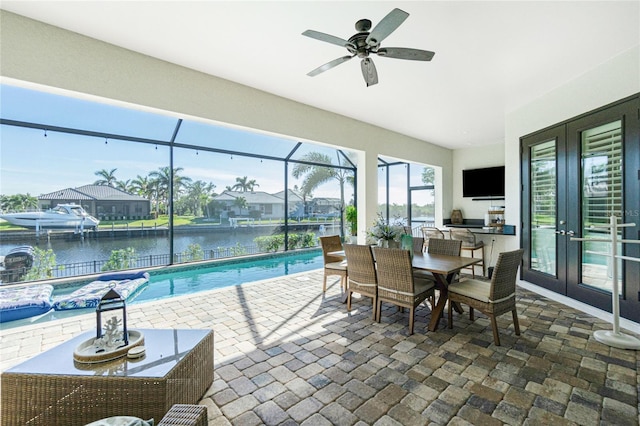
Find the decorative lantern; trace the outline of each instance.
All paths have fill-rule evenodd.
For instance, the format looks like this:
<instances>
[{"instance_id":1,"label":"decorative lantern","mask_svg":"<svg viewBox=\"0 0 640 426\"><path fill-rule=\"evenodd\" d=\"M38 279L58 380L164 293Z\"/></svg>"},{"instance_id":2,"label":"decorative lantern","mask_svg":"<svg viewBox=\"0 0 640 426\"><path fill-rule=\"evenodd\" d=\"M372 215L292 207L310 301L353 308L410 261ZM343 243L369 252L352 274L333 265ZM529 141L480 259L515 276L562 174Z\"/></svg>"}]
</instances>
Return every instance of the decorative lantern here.
<instances>
[{"instance_id":1,"label":"decorative lantern","mask_svg":"<svg viewBox=\"0 0 640 426\"><path fill-rule=\"evenodd\" d=\"M122 335L122 344L117 346L126 346L129 344L128 339L129 337L127 328L126 309L125 299L112 287L101 299L96 309L97 325L96 340L103 339L101 313L116 310L122 310L122 324L123 328ZM117 318L114 316L114 321L107 321L107 330L103 336L109 340L114 340L117 338L114 334L117 328ZM110 342L106 343L108 347Z\"/></svg>"}]
</instances>

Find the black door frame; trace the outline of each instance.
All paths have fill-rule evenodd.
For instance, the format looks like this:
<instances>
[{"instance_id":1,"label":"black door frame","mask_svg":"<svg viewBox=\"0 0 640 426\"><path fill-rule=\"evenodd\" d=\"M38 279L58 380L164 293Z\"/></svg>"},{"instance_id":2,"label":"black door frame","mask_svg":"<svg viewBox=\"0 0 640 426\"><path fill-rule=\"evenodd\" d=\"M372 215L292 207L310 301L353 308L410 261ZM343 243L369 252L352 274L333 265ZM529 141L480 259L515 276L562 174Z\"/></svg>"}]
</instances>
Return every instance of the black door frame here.
<instances>
[{"instance_id":1,"label":"black door frame","mask_svg":"<svg viewBox=\"0 0 640 426\"><path fill-rule=\"evenodd\" d=\"M606 311L611 312L611 293L580 284L581 264L581 245L565 235L556 235L558 277L531 270L530 199L530 147L552 139L556 140L557 166L557 188L558 200L556 222L558 231L574 231L576 236L583 235L580 228L582 186L580 173L581 167L581 135L584 130L618 120L623 122L623 156L624 160L623 181L623 216L620 223L636 223L635 227L623 228L623 239L640 239L640 93L531 134L524 136L520 139L521 159L521 245L525 250L525 257L521 274L522 279L542 287ZM623 262L622 272L623 280L623 292L620 298L620 316L640 323L640 264L636 262ZM625 256L640 257L640 244L628 244L623 247ZM567 224L561 225L560 220L565 220Z\"/></svg>"}]
</instances>

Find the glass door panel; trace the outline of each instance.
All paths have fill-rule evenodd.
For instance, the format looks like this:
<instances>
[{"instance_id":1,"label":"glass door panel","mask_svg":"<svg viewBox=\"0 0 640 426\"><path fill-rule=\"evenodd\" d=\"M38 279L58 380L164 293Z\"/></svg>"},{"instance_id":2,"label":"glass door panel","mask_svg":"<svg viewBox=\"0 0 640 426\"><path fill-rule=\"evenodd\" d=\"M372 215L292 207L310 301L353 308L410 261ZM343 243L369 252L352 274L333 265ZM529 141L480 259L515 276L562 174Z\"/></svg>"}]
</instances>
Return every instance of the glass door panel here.
<instances>
[{"instance_id":1,"label":"glass door panel","mask_svg":"<svg viewBox=\"0 0 640 426\"><path fill-rule=\"evenodd\" d=\"M612 214L623 218L622 182L623 178L622 147L622 123L620 120L583 131L581 135L581 174L583 193L582 202L581 227L584 238L608 238L610 230L601 226L609 224L609 218ZM610 293L612 290L611 259L594 253L610 253L610 242L582 242L581 257L581 284L591 286ZM618 259L618 271L622 271L622 261ZM617 252L622 254L622 245L618 243ZM622 227L618 232L618 239L622 239ZM623 280L619 277L620 285Z\"/></svg>"},{"instance_id":2,"label":"glass door panel","mask_svg":"<svg viewBox=\"0 0 640 426\"><path fill-rule=\"evenodd\" d=\"M525 251L522 274L524 280L603 310L611 311L613 286L612 277L613 264L611 258L597 254L610 252L610 242L576 240L571 237L606 239L610 237L608 226L611 215L615 215L621 223L636 223L635 227L620 228L616 237L620 240L637 240L640 236L639 210L640 200L640 97L636 96L522 138L522 246ZM620 316L640 322L640 266L635 262L629 262L617 259ZM631 257L640 257L640 245L623 243L617 245L618 253Z\"/></svg>"},{"instance_id":3,"label":"glass door panel","mask_svg":"<svg viewBox=\"0 0 640 426\"><path fill-rule=\"evenodd\" d=\"M530 166L531 174L530 178L531 192L530 215L531 221L530 225L531 235L531 269L537 271L557 277L556 216L557 209L556 148L556 140L551 140L531 147L530 159Z\"/></svg>"}]
</instances>

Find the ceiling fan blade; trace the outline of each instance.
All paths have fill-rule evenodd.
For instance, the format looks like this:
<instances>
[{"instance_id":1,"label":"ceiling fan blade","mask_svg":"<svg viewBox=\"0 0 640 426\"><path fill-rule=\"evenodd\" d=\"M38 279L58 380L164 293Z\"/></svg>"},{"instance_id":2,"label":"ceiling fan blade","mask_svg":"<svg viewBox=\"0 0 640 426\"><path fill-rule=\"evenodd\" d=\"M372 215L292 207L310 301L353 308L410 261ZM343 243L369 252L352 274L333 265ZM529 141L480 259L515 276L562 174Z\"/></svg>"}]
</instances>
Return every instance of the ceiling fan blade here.
<instances>
[{"instance_id":1,"label":"ceiling fan blade","mask_svg":"<svg viewBox=\"0 0 640 426\"><path fill-rule=\"evenodd\" d=\"M328 70L353 58L353 56L345 56L333 60L307 73L307 75L312 77L317 75Z\"/></svg>"},{"instance_id":2,"label":"ceiling fan blade","mask_svg":"<svg viewBox=\"0 0 640 426\"><path fill-rule=\"evenodd\" d=\"M423 61L430 61L436 53L434 52L423 50L408 48L388 47L386 48L380 48L375 52L380 56L401 59Z\"/></svg>"},{"instance_id":3,"label":"ceiling fan blade","mask_svg":"<svg viewBox=\"0 0 640 426\"><path fill-rule=\"evenodd\" d=\"M409 14L400 9L395 8L388 14L375 26L366 39L366 43L371 46L376 46L400 26L407 18Z\"/></svg>"},{"instance_id":4,"label":"ceiling fan blade","mask_svg":"<svg viewBox=\"0 0 640 426\"><path fill-rule=\"evenodd\" d=\"M364 79L368 87L377 84L378 82L377 70L373 62L370 58L364 58L361 62L361 67Z\"/></svg>"},{"instance_id":5,"label":"ceiling fan blade","mask_svg":"<svg viewBox=\"0 0 640 426\"><path fill-rule=\"evenodd\" d=\"M312 30L307 30L302 33L302 35L322 41L344 47L351 46L353 45L347 41L341 38L324 33Z\"/></svg>"}]
</instances>

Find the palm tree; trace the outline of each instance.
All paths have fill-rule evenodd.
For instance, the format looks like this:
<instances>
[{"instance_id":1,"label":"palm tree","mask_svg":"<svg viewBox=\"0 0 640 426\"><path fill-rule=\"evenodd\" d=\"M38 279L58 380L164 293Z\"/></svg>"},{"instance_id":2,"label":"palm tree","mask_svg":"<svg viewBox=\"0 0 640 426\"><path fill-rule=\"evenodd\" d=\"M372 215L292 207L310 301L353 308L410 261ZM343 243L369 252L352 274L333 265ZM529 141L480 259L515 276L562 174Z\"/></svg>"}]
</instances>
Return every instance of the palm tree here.
<instances>
[{"instance_id":1,"label":"palm tree","mask_svg":"<svg viewBox=\"0 0 640 426\"><path fill-rule=\"evenodd\" d=\"M115 187L125 192L129 193L133 192L133 188L131 184L131 180L129 179L125 181L120 180L116 181Z\"/></svg>"},{"instance_id":2,"label":"palm tree","mask_svg":"<svg viewBox=\"0 0 640 426\"><path fill-rule=\"evenodd\" d=\"M207 207L212 198L215 186L212 182L207 183L201 180L198 180L188 185L187 190L188 203L192 209L194 216L201 216L203 208ZM209 216L207 211L207 217Z\"/></svg>"},{"instance_id":3,"label":"palm tree","mask_svg":"<svg viewBox=\"0 0 640 426\"><path fill-rule=\"evenodd\" d=\"M146 176L137 175L136 178L131 181L131 188L133 192L148 199L151 205L155 204L156 218L157 216L157 202L158 200L154 198L156 191L155 185L153 180Z\"/></svg>"},{"instance_id":4,"label":"palm tree","mask_svg":"<svg viewBox=\"0 0 640 426\"><path fill-rule=\"evenodd\" d=\"M247 176L245 176L241 178L240 177L236 177L236 183L232 188L233 190L238 189L242 192L253 191L255 187L257 187L261 185L257 184L255 179L250 180L249 181Z\"/></svg>"},{"instance_id":5,"label":"palm tree","mask_svg":"<svg viewBox=\"0 0 640 426\"><path fill-rule=\"evenodd\" d=\"M115 171L116 173L117 168L115 168L110 171L103 169L97 171L93 174L102 178L95 181L93 185L104 185L113 187L117 180L115 176Z\"/></svg>"},{"instance_id":6,"label":"palm tree","mask_svg":"<svg viewBox=\"0 0 640 426\"><path fill-rule=\"evenodd\" d=\"M248 207L247 200L243 197L238 197L236 198L235 199L233 205L239 209L239 214L242 215L242 210L247 208Z\"/></svg>"},{"instance_id":7,"label":"palm tree","mask_svg":"<svg viewBox=\"0 0 640 426\"><path fill-rule=\"evenodd\" d=\"M169 190L171 183L171 176L173 173L173 193L174 199L177 199L187 184L191 182L191 178L180 176L179 173L184 170L182 167L174 168L172 174L170 167L166 166L164 167L160 167L158 171L149 172L149 177L155 182L156 188L156 194L159 203L161 199L165 207L165 211L168 212L169 199Z\"/></svg>"},{"instance_id":8,"label":"palm tree","mask_svg":"<svg viewBox=\"0 0 640 426\"><path fill-rule=\"evenodd\" d=\"M309 152L301 158L304 161L317 164L306 164L300 163L295 165L292 171L292 175L297 179L304 176L302 184L300 188L303 199L311 195L313 191L323 184L333 179L337 180L340 186L341 216L341 223L344 223L344 212L345 208L344 193L344 187L345 183L354 184L354 180L353 171L331 167L333 165L331 157L325 154L316 152ZM336 151L338 165L343 166L345 162L340 153Z\"/></svg>"},{"instance_id":9,"label":"palm tree","mask_svg":"<svg viewBox=\"0 0 640 426\"><path fill-rule=\"evenodd\" d=\"M32 196L28 193L24 194L16 194L8 196L2 195L0 197L0 210L5 211L23 211L31 209L38 208L38 199Z\"/></svg>"}]
</instances>

